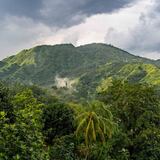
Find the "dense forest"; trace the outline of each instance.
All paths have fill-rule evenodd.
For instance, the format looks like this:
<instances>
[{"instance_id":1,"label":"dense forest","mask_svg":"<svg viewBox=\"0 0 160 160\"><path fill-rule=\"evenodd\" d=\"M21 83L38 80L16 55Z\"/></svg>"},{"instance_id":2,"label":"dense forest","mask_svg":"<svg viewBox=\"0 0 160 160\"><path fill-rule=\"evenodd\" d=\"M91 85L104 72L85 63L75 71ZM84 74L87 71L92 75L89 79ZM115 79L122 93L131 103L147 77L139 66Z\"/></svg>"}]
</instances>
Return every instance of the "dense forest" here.
<instances>
[{"instance_id":1,"label":"dense forest","mask_svg":"<svg viewBox=\"0 0 160 160\"><path fill-rule=\"evenodd\" d=\"M154 86L150 86L143 84L132 84L115 80L107 89L97 93L96 99L83 103L64 102L49 94L44 90L36 86L32 86L28 87L23 85L15 84L14 86L1 82L0 87L0 159L5 160L72 160L84 160L82 159L97 160L159 160L160 154L160 93Z\"/></svg>"},{"instance_id":2,"label":"dense forest","mask_svg":"<svg viewBox=\"0 0 160 160\"><path fill-rule=\"evenodd\" d=\"M113 46L104 44L92 44L76 47L70 44L50 46L39 46L28 50L24 50L14 56L9 57L0 62L0 160L160 160L160 68L159 61L152 60L135 56Z\"/></svg>"}]
</instances>

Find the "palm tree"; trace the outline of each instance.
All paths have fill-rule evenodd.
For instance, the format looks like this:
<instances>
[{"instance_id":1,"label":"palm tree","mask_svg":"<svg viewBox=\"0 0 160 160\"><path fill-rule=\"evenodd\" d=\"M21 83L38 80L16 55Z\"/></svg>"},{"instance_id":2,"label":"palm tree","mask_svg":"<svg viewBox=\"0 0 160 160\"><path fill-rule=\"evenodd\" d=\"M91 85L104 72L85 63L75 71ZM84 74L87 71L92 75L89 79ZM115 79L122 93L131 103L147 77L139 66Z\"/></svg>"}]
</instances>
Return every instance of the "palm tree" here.
<instances>
[{"instance_id":1,"label":"palm tree","mask_svg":"<svg viewBox=\"0 0 160 160\"><path fill-rule=\"evenodd\" d=\"M106 135L109 139L112 135L114 127L113 118L111 113L104 104L96 101L96 102L89 104L89 110L83 113L77 117L77 119L79 122L78 126L75 133L77 137L80 133L83 135L85 142L86 147L89 148L89 145L94 142L99 141L103 142L104 144Z\"/></svg>"}]
</instances>

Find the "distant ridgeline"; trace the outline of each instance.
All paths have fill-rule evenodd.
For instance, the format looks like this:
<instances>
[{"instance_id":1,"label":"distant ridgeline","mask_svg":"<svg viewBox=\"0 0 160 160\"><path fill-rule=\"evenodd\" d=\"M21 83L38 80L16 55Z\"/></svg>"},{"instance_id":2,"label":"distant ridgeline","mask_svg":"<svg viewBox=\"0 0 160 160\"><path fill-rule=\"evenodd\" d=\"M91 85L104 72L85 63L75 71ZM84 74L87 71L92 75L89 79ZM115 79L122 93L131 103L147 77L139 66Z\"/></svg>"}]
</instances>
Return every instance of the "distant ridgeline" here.
<instances>
[{"instance_id":1,"label":"distant ridgeline","mask_svg":"<svg viewBox=\"0 0 160 160\"><path fill-rule=\"evenodd\" d=\"M75 47L71 44L54 45L54 46L45 45L39 46L26 50L21 51L21 52L14 56L7 58L0 62L0 79L10 82L17 82L29 85L37 85L42 87L47 88L55 94L59 96L64 96L68 98L73 98L77 97L84 98L88 98L93 97L96 91L104 90L108 83L114 79L120 79L124 81L128 81L134 83L138 82L151 84L156 85L160 85L160 61L158 60L156 61L141 57L132 55L127 52L113 46L105 44L97 43L85 45L83 46Z\"/></svg>"}]
</instances>

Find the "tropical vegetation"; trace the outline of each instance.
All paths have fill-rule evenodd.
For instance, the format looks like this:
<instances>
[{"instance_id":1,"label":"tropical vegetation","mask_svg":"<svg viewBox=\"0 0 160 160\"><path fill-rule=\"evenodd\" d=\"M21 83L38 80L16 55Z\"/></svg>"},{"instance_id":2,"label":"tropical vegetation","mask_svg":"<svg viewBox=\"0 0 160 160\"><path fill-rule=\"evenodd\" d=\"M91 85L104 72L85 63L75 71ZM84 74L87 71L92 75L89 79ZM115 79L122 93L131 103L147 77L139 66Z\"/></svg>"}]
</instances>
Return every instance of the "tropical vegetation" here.
<instances>
[{"instance_id":1,"label":"tropical vegetation","mask_svg":"<svg viewBox=\"0 0 160 160\"><path fill-rule=\"evenodd\" d=\"M28 50L24 50L18 54L5 59L0 64L0 160L160 160L160 76L159 61L156 61L134 56L122 50L110 45L102 44L93 44L77 47L70 44L65 45L47 46L39 46Z\"/></svg>"}]
</instances>

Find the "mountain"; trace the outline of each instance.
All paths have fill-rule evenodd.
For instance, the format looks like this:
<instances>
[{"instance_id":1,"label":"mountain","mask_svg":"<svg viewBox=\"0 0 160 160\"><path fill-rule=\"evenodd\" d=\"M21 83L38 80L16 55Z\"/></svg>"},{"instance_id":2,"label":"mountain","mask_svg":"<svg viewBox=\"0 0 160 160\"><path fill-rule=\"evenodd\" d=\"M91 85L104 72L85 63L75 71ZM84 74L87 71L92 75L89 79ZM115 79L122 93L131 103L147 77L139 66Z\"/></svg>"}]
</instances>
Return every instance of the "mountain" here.
<instances>
[{"instance_id":1,"label":"mountain","mask_svg":"<svg viewBox=\"0 0 160 160\"><path fill-rule=\"evenodd\" d=\"M160 66L160 59L159 59L154 62L159 66Z\"/></svg>"},{"instance_id":2,"label":"mountain","mask_svg":"<svg viewBox=\"0 0 160 160\"><path fill-rule=\"evenodd\" d=\"M123 50L110 45L98 43L94 43L87 45L76 47L71 44L64 44L51 46L47 45L38 46L27 50L26 49L14 56L9 57L5 59L0 62L0 79L5 80L11 82L18 82L30 85L34 84L54 90L55 93L60 94L65 93L65 96L72 95L73 91L75 95L84 97L84 98L88 97L94 93L98 86L110 77L125 79L135 82L139 81L147 83L159 84L160 82L159 78L160 74L159 66L160 66L159 61L152 60L133 55Z\"/></svg>"}]
</instances>

